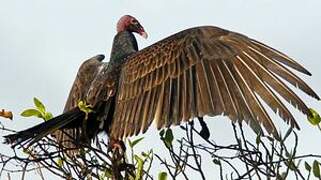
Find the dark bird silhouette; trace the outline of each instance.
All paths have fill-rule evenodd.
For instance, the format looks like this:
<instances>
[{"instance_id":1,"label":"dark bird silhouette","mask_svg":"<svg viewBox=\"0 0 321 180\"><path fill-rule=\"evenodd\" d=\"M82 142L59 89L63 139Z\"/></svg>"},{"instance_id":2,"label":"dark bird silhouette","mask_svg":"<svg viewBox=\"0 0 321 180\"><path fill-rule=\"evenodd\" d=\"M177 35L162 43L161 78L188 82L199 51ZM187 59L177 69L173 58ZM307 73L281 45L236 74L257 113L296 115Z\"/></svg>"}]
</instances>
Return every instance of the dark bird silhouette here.
<instances>
[{"instance_id":1,"label":"dark bird silhouette","mask_svg":"<svg viewBox=\"0 0 321 180\"><path fill-rule=\"evenodd\" d=\"M134 17L127 15L121 18L117 25L117 34L114 39L110 60L108 64L101 62L104 56L97 56L85 62L81 67L71 91L63 114L43 123L31 128L6 137L7 142L14 143L26 143L30 145L44 136L59 130L57 134L65 129L72 138L78 138L85 135L86 139L92 139L98 132L105 131L111 139L118 140L145 132L154 121L158 129L186 122L195 117L201 118L206 115L210 116L223 115L227 116L234 122L246 122L257 132L262 132L261 125L270 134L278 136L277 130L273 122L263 106L259 97L276 113L293 128L300 129L292 114L280 99L281 97L305 114L310 116L310 111L306 105L283 81L287 81L307 94L319 100L318 96L305 82L291 71L295 70L307 75L311 75L305 68L286 55L266 45L244 35L219 28L211 26L196 27L179 32L139 51L134 33L147 37L144 29ZM85 119L85 113L77 107L78 100L84 100L93 107L93 111Z\"/></svg>"}]
</instances>

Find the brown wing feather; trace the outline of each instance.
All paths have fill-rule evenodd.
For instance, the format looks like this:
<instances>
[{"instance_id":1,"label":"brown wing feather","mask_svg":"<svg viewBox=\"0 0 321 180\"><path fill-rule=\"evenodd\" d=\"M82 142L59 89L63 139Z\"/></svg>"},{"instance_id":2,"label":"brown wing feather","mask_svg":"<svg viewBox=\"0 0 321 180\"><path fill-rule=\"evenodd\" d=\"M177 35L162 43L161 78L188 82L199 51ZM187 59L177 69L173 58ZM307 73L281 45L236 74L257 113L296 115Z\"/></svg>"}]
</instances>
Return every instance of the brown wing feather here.
<instances>
[{"instance_id":1,"label":"brown wing feather","mask_svg":"<svg viewBox=\"0 0 321 180\"><path fill-rule=\"evenodd\" d=\"M76 107L79 100L84 100L86 96L92 81L94 79L98 72L98 68L101 66L102 62L100 62L104 59L104 55L98 55L96 56L91 58L85 61L80 67L69 94L67 101L65 105L64 112L68 111ZM75 146L72 139L76 139L77 137L80 133L80 129L67 129L63 130L58 130L52 135L56 137L56 138L59 143L65 148L74 148Z\"/></svg>"},{"instance_id":2,"label":"brown wing feather","mask_svg":"<svg viewBox=\"0 0 321 180\"><path fill-rule=\"evenodd\" d=\"M158 129L179 124L183 121L187 121L191 118L207 115L212 116L223 114L227 116L233 121L246 121L256 132L261 131L259 124L262 124L269 133L277 135L277 130L258 97L267 103L272 110L276 112L293 127L299 127L292 115L276 94L277 93L304 113L309 114L308 108L300 98L278 78L280 77L294 85L313 97L319 99L316 93L303 81L288 69L287 66L306 74L311 75L306 69L284 54L261 43L240 34L214 27L197 27L180 32L144 49L129 57L127 63L123 65L118 93L114 118L109 133L114 138L122 138L146 131L154 119Z\"/></svg>"}]
</instances>

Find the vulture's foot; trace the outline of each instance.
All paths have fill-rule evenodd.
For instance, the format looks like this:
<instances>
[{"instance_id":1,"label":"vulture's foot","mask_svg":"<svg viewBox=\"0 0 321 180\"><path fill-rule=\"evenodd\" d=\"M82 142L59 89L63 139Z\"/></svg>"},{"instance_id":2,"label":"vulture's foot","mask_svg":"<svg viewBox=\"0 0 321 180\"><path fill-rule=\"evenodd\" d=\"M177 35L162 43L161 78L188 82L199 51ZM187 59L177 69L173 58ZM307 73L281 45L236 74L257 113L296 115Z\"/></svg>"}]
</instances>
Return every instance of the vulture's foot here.
<instances>
[{"instance_id":1,"label":"vulture's foot","mask_svg":"<svg viewBox=\"0 0 321 180\"><path fill-rule=\"evenodd\" d=\"M126 150L126 147L123 141L122 140L110 139L109 145L110 151L112 151L114 153L120 154L124 154Z\"/></svg>"}]
</instances>

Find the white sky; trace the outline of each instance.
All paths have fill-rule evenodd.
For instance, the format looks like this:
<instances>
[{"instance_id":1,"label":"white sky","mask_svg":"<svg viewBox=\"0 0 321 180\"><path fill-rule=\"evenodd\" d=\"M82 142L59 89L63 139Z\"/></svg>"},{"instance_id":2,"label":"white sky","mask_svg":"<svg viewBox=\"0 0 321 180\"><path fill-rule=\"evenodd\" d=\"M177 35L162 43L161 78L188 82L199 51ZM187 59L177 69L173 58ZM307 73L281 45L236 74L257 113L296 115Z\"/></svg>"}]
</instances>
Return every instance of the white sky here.
<instances>
[{"instance_id":1,"label":"white sky","mask_svg":"<svg viewBox=\"0 0 321 180\"><path fill-rule=\"evenodd\" d=\"M119 0L115 1L97 0L86 1L74 0L27 0L23 1L15 0L1 0L0 5L0 107L11 110L17 115L24 109L30 107L34 96L40 98L55 115L61 112L79 66L83 60L98 54L105 54L108 60L117 21L122 15L127 14L135 16L142 24L149 35L148 41L138 37L139 47L142 48L183 29L201 25L212 25L239 32L265 43L291 56L308 69L313 75L312 77L300 76L321 96L321 87L319 83L321 78L320 66L321 28L321 1L317 0L215 0L200 1L184 0L161 0L157 1L143 0ZM308 124L305 117L296 110L292 109L302 129L299 133L301 137L301 153L321 153L318 149L320 142L320 132ZM219 117L210 122L210 128L213 132L213 139L220 141L231 138L229 122L225 118ZM23 118L17 116L13 122L1 121L6 125L19 129L36 124L36 120ZM157 133L153 130L148 133L144 146L139 147L143 150L159 145ZM321 103L297 91L308 105L321 112ZM276 123L281 127L285 127L280 118L274 117ZM5 145L0 145L0 152L6 151Z\"/></svg>"}]
</instances>

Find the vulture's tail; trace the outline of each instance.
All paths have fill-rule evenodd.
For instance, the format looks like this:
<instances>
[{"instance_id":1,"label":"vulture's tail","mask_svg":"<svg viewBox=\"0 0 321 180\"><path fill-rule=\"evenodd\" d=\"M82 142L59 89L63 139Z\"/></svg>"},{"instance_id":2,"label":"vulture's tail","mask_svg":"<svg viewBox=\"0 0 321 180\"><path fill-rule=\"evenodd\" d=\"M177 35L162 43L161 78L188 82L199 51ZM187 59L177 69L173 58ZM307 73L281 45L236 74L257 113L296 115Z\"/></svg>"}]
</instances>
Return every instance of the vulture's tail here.
<instances>
[{"instance_id":1,"label":"vulture's tail","mask_svg":"<svg viewBox=\"0 0 321 180\"><path fill-rule=\"evenodd\" d=\"M30 146L39 140L47 135L52 133L57 130L61 128L71 128L79 126L79 125L85 117L85 113L77 108L74 109L66 112L54 118L42 123L28 129L12 134L5 136L4 135L5 141L5 143L14 145L11 147L15 147L17 145L25 145Z\"/></svg>"}]
</instances>

